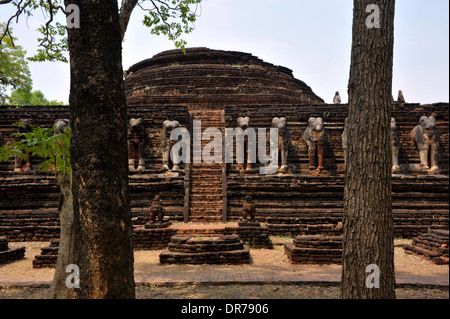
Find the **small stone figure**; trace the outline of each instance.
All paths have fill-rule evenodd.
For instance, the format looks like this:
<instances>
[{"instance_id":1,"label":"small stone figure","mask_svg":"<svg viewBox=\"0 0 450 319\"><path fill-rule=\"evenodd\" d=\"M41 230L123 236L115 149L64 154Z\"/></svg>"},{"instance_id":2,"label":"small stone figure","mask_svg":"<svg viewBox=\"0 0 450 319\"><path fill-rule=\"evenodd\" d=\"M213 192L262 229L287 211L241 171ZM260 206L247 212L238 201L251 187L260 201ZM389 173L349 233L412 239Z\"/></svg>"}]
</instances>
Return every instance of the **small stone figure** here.
<instances>
[{"instance_id":1,"label":"small stone figure","mask_svg":"<svg viewBox=\"0 0 450 319\"><path fill-rule=\"evenodd\" d=\"M397 172L400 168L398 161L399 151L400 147L400 143L395 118L391 117L390 132L391 143L392 153L392 172Z\"/></svg>"},{"instance_id":2,"label":"small stone figure","mask_svg":"<svg viewBox=\"0 0 450 319\"><path fill-rule=\"evenodd\" d=\"M250 221L254 222L255 220L256 222L256 211L254 202L251 196L246 196L245 199L242 209L243 213L243 221L247 221L248 220L248 216L250 216Z\"/></svg>"},{"instance_id":3,"label":"small stone figure","mask_svg":"<svg viewBox=\"0 0 450 319\"><path fill-rule=\"evenodd\" d=\"M278 130L278 145L279 151L281 155L281 166L279 170L284 171L288 170L287 160L288 156L289 142L289 132L287 128L287 122L286 118L282 117L281 118L275 117L272 121L272 128L277 128Z\"/></svg>"},{"instance_id":4,"label":"small stone figure","mask_svg":"<svg viewBox=\"0 0 450 319\"><path fill-rule=\"evenodd\" d=\"M323 123L323 119L319 117L318 118L312 117L308 120L308 125L306 129L304 134L304 138L308 147L309 157L309 169L312 170L316 168L315 160L317 155L318 159L318 163L317 168L319 171L324 169L323 162L325 144L327 141L327 135L325 131Z\"/></svg>"},{"instance_id":5,"label":"small stone figure","mask_svg":"<svg viewBox=\"0 0 450 319\"><path fill-rule=\"evenodd\" d=\"M180 127L180 125L178 121L173 121L167 120L163 123L162 140L161 147L162 145L163 162L163 169L167 171L170 170L169 165L170 153L171 149L175 142L176 141L170 140L170 136L173 130ZM171 169L174 171L179 171L180 169L178 165L179 164L174 164L173 168Z\"/></svg>"},{"instance_id":6,"label":"small stone figure","mask_svg":"<svg viewBox=\"0 0 450 319\"><path fill-rule=\"evenodd\" d=\"M432 172L440 170L437 164L438 152L440 140L440 135L437 128L436 124L436 120L433 115L429 117L425 116L420 117L420 124L413 129L411 133L411 138L419 152L420 158L420 165L421 169L428 170ZM428 161L428 155L430 159L430 164Z\"/></svg>"},{"instance_id":7,"label":"small stone figure","mask_svg":"<svg viewBox=\"0 0 450 319\"><path fill-rule=\"evenodd\" d=\"M130 171L135 171L135 164L136 158L138 161L138 171L141 171L145 170L144 150L145 142L145 132L143 119L141 118L135 119L133 117L130 121L130 125L128 131L128 154L129 158L128 162Z\"/></svg>"},{"instance_id":8,"label":"small stone figure","mask_svg":"<svg viewBox=\"0 0 450 319\"><path fill-rule=\"evenodd\" d=\"M27 133L32 131L32 127L31 127L34 123L32 119L21 119L20 118L19 123L23 125L19 127L18 130L19 133ZM32 169L32 158L30 153L27 153L26 162L25 166L23 170L25 172L30 172ZM21 172L22 170L22 159L18 156L16 154L15 159L15 163L14 172Z\"/></svg>"},{"instance_id":9,"label":"small stone figure","mask_svg":"<svg viewBox=\"0 0 450 319\"><path fill-rule=\"evenodd\" d=\"M402 90L399 90L398 95L397 102L400 103L405 103L405 99L403 95Z\"/></svg>"},{"instance_id":10,"label":"small stone figure","mask_svg":"<svg viewBox=\"0 0 450 319\"><path fill-rule=\"evenodd\" d=\"M337 92L336 90L335 95L333 99L333 103L336 104L341 104L341 99L340 95L338 91Z\"/></svg>"},{"instance_id":11,"label":"small stone figure","mask_svg":"<svg viewBox=\"0 0 450 319\"><path fill-rule=\"evenodd\" d=\"M156 221L160 223L163 222L164 214L164 208L163 208L161 203L160 196L159 195L155 195L150 207L150 221L151 223L155 223Z\"/></svg>"}]
</instances>

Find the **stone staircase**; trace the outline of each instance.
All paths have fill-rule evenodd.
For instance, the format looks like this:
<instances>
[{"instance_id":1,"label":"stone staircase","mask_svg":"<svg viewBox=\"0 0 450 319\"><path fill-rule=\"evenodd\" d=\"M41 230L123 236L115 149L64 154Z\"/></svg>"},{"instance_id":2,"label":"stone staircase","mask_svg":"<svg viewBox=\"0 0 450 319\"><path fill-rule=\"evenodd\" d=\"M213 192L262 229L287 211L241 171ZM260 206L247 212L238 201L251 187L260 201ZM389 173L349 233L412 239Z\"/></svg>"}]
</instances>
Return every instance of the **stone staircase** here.
<instances>
[{"instance_id":1,"label":"stone staircase","mask_svg":"<svg viewBox=\"0 0 450 319\"><path fill-rule=\"evenodd\" d=\"M222 193L222 163L205 163L202 156L202 163L192 163L191 168L190 182L191 186L190 195L190 222L199 223L212 223L221 222L222 218L222 208L223 204ZM221 119L221 110L191 110L192 120L201 120L201 130L200 134L204 132L207 128L217 128L221 130L222 126ZM202 140L201 145L201 150L196 150L194 147L192 148L193 158L200 156L202 151L206 145L212 142L213 136L210 140ZM193 136L198 133L194 127ZM216 146L221 148L222 144ZM220 141L216 140L217 144Z\"/></svg>"}]
</instances>

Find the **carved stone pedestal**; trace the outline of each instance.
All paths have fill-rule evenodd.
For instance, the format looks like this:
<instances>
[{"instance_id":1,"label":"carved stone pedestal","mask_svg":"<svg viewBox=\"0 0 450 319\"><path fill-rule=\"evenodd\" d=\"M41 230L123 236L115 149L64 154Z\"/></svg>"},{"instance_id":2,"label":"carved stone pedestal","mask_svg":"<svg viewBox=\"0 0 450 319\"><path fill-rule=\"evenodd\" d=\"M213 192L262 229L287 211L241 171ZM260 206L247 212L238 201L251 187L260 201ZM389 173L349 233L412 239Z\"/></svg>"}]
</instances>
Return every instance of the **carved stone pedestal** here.
<instances>
[{"instance_id":1,"label":"carved stone pedestal","mask_svg":"<svg viewBox=\"0 0 450 319\"><path fill-rule=\"evenodd\" d=\"M238 224L239 227L236 228L236 233L242 240L245 244L252 248L256 248L256 249L260 248L273 249L273 244L269 236L269 232L267 226L256 221L239 221Z\"/></svg>"},{"instance_id":2,"label":"carved stone pedestal","mask_svg":"<svg viewBox=\"0 0 450 319\"><path fill-rule=\"evenodd\" d=\"M236 235L230 235L218 237L180 237L176 236L172 237L167 249L160 254L160 262L171 264L247 264L251 262L249 248L243 244L242 240Z\"/></svg>"},{"instance_id":3,"label":"carved stone pedestal","mask_svg":"<svg viewBox=\"0 0 450 319\"><path fill-rule=\"evenodd\" d=\"M24 258L25 252L25 247L21 247L13 249L8 248L8 239L5 237L0 237L0 265L6 263L18 260Z\"/></svg>"},{"instance_id":4,"label":"carved stone pedestal","mask_svg":"<svg viewBox=\"0 0 450 319\"><path fill-rule=\"evenodd\" d=\"M342 236L303 235L300 235L295 238L292 244L285 244L285 252L291 263L296 264L342 264Z\"/></svg>"}]
</instances>

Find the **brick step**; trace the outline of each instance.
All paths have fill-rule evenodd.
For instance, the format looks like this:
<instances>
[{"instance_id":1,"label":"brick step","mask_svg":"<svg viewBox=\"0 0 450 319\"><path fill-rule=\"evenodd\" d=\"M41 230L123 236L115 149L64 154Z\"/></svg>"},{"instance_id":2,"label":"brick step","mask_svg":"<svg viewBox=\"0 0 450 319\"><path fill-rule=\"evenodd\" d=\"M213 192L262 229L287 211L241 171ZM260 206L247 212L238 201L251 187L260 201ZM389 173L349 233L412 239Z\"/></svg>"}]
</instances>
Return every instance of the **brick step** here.
<instances>
[{"instance_id":1,"label":"brick step","mask_svg":"<svg viewBox=\"0 0 450 319\"><path fill-rule=\"evenodd\" d=\"M221 222L222 218L221 214L220 216L200 216L202 217L191 216L190 219L191 222L200 222L198 223L204 222L208 223Z\"/></svg>"}]
</instances>

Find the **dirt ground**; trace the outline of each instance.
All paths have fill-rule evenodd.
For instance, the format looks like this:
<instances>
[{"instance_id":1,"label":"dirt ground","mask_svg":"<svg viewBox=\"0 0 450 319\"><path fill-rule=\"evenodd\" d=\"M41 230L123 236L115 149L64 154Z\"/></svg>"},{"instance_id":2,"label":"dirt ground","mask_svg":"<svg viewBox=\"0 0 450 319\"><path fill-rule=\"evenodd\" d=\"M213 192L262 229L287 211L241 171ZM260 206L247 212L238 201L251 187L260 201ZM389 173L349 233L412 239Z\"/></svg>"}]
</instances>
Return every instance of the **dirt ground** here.
<instances>
[{"instance_id":1,"label":"dirt ground","mask_svg":"<svg viewBox=\"0 0 450 319\"><path fill-rule=\"evenodd\" d=\"M136 297L142 299L309 299L334 299L339 298L340 293L338 285L272 284L228 284L224 285L202 284L189 285L164 286L150 285L138 285L136 289ZM252 263L249 265L160 265L159 260L160 251L135 251L135 278L139 277L177 274L219 274L242 273L265 274L291 274L300 272L306 274L328 273L338 275L341 271L341 265L294 265L290 264L284 252L283 246L278 245L293 239L272 237L273 242L277 244L273 250L263 249L251 249ZM11 248L21 246L26 246L26 254L25 259L0 266L0 282L25 282L41 281L51 282L55 270L50 268L38 269L32 268L32 261L35 255L40 254L40 247L48 247L49 243L24 242L26 243L9 243ZM435 265L430 261L418 256L405 254L403 248L395 247L395 268L397 274L405 274L422 276L449 276L449 265ZM449 299L448 286L444 288L406 287L397 288L397 299ZM0 290L0 299L38 299L45 298L47 287L10 287L2 286ZM395 245L410 243L410 240L396 239Z\"/></svg>"}]
</instances>

